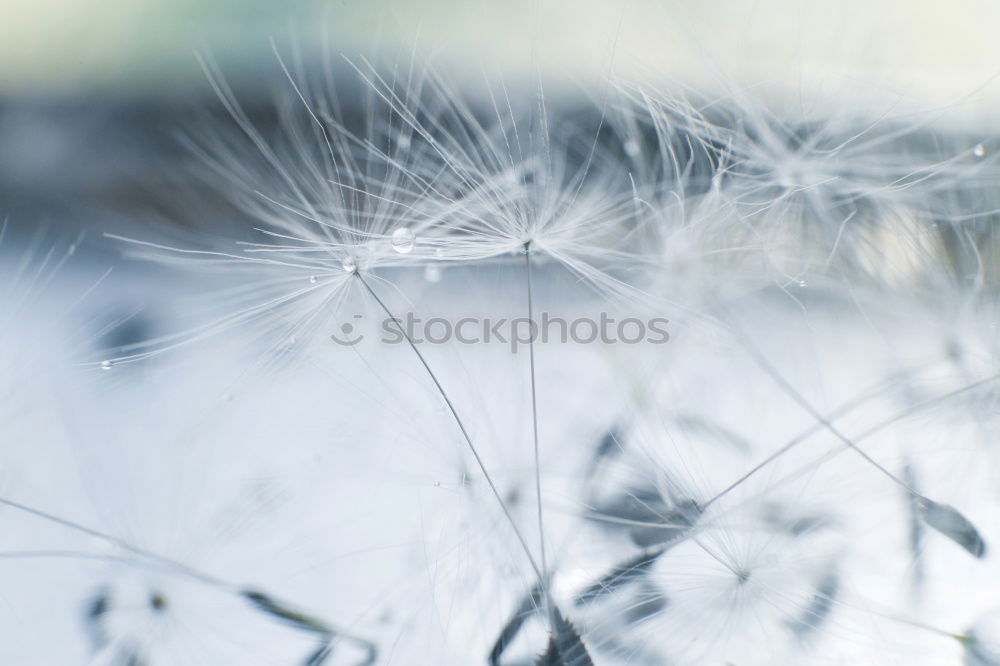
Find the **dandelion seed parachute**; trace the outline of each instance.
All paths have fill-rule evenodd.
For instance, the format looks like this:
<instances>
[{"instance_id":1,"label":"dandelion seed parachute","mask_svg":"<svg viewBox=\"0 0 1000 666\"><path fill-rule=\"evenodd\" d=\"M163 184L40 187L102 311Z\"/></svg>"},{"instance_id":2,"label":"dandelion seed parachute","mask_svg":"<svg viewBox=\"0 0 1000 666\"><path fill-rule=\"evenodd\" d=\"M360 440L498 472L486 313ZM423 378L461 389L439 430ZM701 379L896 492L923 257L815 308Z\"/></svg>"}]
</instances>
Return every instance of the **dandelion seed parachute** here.
<instances>
[{"instance_id":1,"label":"dandelion seed parachute","mask_svg":"<svg viewBox=\"0 0 1000 666\"><path fill-rule=\"evenodd\" d=\"M183 338L165 338L127 352L129 361L180 340L227 330L228 337L182 348L189 360L134 381L141 400L106 385L106 408L76 422L90 524L233 585L212 587L129 552L120 566L96 565L77 586L100 657L186 663L186 641L198 640L201 659L322 659L331 633L362 637L393 663L482 663L490 656L553 663L867 663L875 653L927 664L962 659L954 629L997 602L980 584L996 568L980 546L997 540L988 435L996 432L995 344L987 277L994 268L983 228L989 216L990 159L951 140L915 155L924 128L902 120L813 117L794 123L738 90L717 104L701 105L651 89L628 88L611 109L567 121L563 111L499 84L482 103L466 101L446 79L430 71L385 73L364 63L355 68L371 99L364 123L350 121L329 79L313 79L280 59L289 98L275 133L256 128L211 64L206 66L237 127L193 143L216 185L255 227L250 243L194 249L140 241L132 246L192 272L207 268L222 284L222 312ZM683 314L667 347L611 348L557 344L532 346L531 384L523 356L483 344L388 348L352 319L364 341L335 347L327 338L355 314L370 320L405 314L525 316L525 293L569 316L599 311ZM835 429L880 466L920 486L903 494L847 448ZM991 663L986 628L969 630L964 659ZM533 417L538 416L539 498L534 498ZM566 275L587 285L590 301L566 287ZM171 429L149 435L172 402ZM132 369L116 360L98 382ZM538 504L545 512L544 534L533 536ZM254 653L271 636L273 652Z\"/></svg>"}]
</instances>

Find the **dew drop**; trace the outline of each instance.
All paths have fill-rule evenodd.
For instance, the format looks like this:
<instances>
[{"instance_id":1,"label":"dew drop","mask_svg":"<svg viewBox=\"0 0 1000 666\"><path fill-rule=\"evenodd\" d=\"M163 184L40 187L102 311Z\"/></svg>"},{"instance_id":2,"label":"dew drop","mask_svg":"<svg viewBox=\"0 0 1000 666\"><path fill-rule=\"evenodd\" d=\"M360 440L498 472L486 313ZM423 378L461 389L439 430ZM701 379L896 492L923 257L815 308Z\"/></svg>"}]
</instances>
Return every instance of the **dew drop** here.
<instances>
[{"instance_id":1,"label":"dew drop","mask_svg":"<svg viewBox=\"0 0 1000 666\"><path fill-rule=\"evenodd\" d=\"M313 275L309 276L309 282L312 284L316 284L318 280L317 276Z\"/></svg>"},{"instance_id":2,"label":"dew drop","mask_svg":"<svg viewBox=\"0 0 1000 666\"><path fill-rule=\"evenodd\" d=\"M797 283L800 288L804 288L807 286L807 282L804 280L799 280Z\"/></svg>"},{"instance_id":3,"label":"dew drop","mask_svg":"<svg viewBox=\"0 0 1000 666\"><path fill-rule=\"evenodd\" d=\"M356 271L357 265L353 257L347 255L342 261L342 267L345 272L352 273Z\"/></svg>"},{"instance_id":4,"label":"dew drop","mask_svg":"<svg viewBox=\"0 0 1000 666\"><path fill-rule=\"evenodd\" d=\"M425 268L424 275L426 282L436 283L440 281L442 276L442 272L440 268L436 266L430 265Z\"/></svg>"},{"instance_id":5,"label":"dew drop","mask_svg":"<svg viewBox=\"0 0 1000 666\"><path fill-rule=\"evenodd\" d=\"M981 143L975 146L972 150L973 155L977 157L982 157L986 154L985 146Z\"/></svg>"},{"instance_id":6,"label":"dew drop","mask_svg":"<svg viewBox=\"0 0 1000 666\"><path fill-rule=\"evenodd\" d=\"M639 145L637 141L633 139L628 139L623 145L623 150L626 155L630 157L633 157L639 154L640 150Z\"/></svg>"},{"instance_id":7,"label":"dew drop","mask_svg":"<svg viewBox=\"0 0 1000 666\"><path fill-rule=\"evenodd\" d=\"M103 370L109 370L113 367L114 363L112 361L108 360L102 360L100 363L100 368Z\"/></svg>"},{"instance_id":8,"label":"dew drop","mask_svg":"<svg viewBox=\"0 0 1000 666\"><path fill-rule=\"evenodd\" d=\"M391 243L392 247L397 253L404 254L411 252L415 244L415 235L413 231L406 227L401 227L392 232L391 239Z\"/></svg>"}]
</instances>

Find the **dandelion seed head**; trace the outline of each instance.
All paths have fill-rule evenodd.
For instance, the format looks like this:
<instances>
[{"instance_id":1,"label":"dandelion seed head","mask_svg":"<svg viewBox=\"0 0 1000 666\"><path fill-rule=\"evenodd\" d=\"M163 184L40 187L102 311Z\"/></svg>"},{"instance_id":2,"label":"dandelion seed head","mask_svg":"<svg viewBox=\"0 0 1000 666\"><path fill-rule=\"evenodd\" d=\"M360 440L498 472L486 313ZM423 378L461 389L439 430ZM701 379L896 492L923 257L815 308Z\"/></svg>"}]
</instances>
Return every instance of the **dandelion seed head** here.
<instances>
[{"instance_id":1,"label":"dandelion seed head","mask_svg":"<svg viewBox=\"0 0 1000 666\"><path fill-rule=\"evenodd\" d=\"M294 59L276 131L264 136L215 77L235 124L194 147L212 174L209 183L251 222L245 239L211 239L198 247L140 245L202 279L214 276L221 315L195 327L192 339L240 327L204 354L146 380L106 353L99 385L127 386L71 429L82 453L73 466L93 499L93 524L193 566L268 583L207 621L205 613L227 590L150 564L114 539L88 551L144 577L133 585L117 571L100 572L113 600L104 628L137 659L170 660L184 644L211 663L250 663L213 657L223 643L250 646L257 626L283 618L309 641L325 631L273 600L295 598L338 631L357 631L393 653L460 665L482 660L523 600L546 592L597 656L614 663L769 664L849 659L874 645L902 650L881 622L907 610L915 628L934 613L912 601L942 591L958 599L992 566L982 546L995 535L980 519L994 507L968 502L985 483L996 392L978 390L952 402L942 396L985 377L995 365L985 218L967 202L990 189L990 163L955 139L936 149L907 119L783 115L736 89L709 104L636 87L569 117L541 92L491 82L483 99L462 93L431 69L355 67L367 100L358 119L342 118L328 80L314 80ZM443 311L445 320L474 313L524 318L527 293L563 315L580 312L569 282L592 288L600 313L666 315L676 335L662 348L549 344L496 354L490 345L382 345L359 320ZM551 620L538 611L512 651L526 662L543 649ZM252 362L213 361L237 382L182 372L238 347L250 349ZM972 629L966 660L995 661L981 629ZM367 336L348 350L328 344L336 331ZM281 655L270 663L318 662L325 647L310 646L317 657ZM856 628L877 615L877 631ZM499 293L518 293L512 307Z\"/></svg>"},{"instance_id":2,"label":"dandelion seed head","mask_svg":"<svg viewBox=\"0 0 1000 666\"><path fill-rule=\"evenodd\" d=\"M670 635L677 654L687 664L701 659L731 661L738 656L747 663L765 663L760 659L769 652L769 647L786 639L789 625L800 618L809 606L825 573L836 564L836 547L819 532L802 537L794 537L769 532L749 525L737 531L731 529L736 525L728 522L707 528L668 550L655 564L649 575L649 581L671 604L646 621L649 626L638 635ZM703 642L691 638L705 632L718 637L714 642Z\"/></svg>"}]
</instances>

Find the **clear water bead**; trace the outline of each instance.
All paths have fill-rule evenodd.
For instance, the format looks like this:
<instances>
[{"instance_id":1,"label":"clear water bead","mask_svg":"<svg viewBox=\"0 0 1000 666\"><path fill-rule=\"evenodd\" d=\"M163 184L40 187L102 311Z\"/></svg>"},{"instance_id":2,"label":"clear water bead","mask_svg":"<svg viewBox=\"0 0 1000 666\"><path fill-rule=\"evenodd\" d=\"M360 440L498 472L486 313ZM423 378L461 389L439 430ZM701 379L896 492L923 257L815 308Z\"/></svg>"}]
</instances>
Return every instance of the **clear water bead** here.
<instances>
[{"instance_id":1,"label":"clear water bead","mask_svg":"<svg viewBox=\"0 0 1000 666\"><path fill-rule=\"evenodd\" d=\"M980 143L975 146L972 150L972 153L977 157L983 157L986 151L984 145Z\"/></svg>"},{"instance_id":2,"label":"clear water bead","mask_svg":"<svg viewBox=\"0 0 1000 666\"><path fill-rule=\"evenodd\" d=\"M640 150L639 144L635 139L630 139L625 141L623 145L623 150L626 155L630 157L633 157L639 154Z\"/></svg>"},{"instance_id":3,"label":"clear water bead","mask_svg":"<svg viewBox=\"0 0 1000 666\"><path fill-rule=\"evenodd\" d=\"M404 254L411 252L414 247L416 238L413 231L406 227L401 227L392 232L391 239L391 243L392 247L397 253Z\"/></svg>"},{"instance_id":4,"label":"clear water bead","mask_svg":"<svg viewBox=\"0 0 1000 666\"><path fill-rule=\"evenodd\" d=\"M317 276L313 275L309 276L309 282L312 284L316 284L318 280Z\"/></svg>"},{"instance_id":5,"label":"clear water bead","mask_svg":"<svg viewBox=\"0 0 1000 666\"><path fill-rule=\"evenodd\" d=\"M99 363L101 370L110 370L113 366L114 365L112 361L108 360L104 360Z\"/></svg>"},{"instance_id":6,"label":"clear water bead","mask_svg":"<svg viewBox=\"0 0 1000 666\"><path fill-rule=\"evenodd\" d=\"M424 275L426 282L436 283L441 280L442 274L441 269L436 266L430 265L425 267Z\"/></svg>"},{"instance_id":7,"label":"clear water bead","mask_svg":"<svg viewBox=\"0 0 1000 666\"><path fill-rule=\"evenodd\" d=\"M342 267L345 272L353 273L357 269L357 265L353 257L347 255L342 261Z\"/></svg>"}]
</instances>

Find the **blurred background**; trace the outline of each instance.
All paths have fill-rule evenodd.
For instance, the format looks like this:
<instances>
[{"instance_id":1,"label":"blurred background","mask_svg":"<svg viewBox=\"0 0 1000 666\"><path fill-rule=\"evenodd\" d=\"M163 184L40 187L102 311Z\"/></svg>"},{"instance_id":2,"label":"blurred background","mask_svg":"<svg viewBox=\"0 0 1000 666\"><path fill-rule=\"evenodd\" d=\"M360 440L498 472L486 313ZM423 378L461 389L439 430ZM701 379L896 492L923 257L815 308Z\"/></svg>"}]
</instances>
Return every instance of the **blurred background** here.
<instances>
[{"instance_id":1,"label":"blurred background","mask_svg":"<svg viewBox=\"0 0 1000 666\"><path fill-rule=\"evenodd\" d=\"M323 60L345 71L344 86L355 83L343 57L398 64L419 53L471 92L486 72L499 72L512 85L542 76L548 95L600 99L609 79L665 84L707 95L731 83L752 87L773 99L801 105L808 99L841 101L843 105L902 104L944 110L949 123L987 129L1000 103L1000 88L993 79L1000 70L1000 5L989 1L873 0L838 2L679 0L408 0L297 0L279 3L257 0L1 0L0 5L0 214L20 224L121 231L154 220L183 226L204 226L216 214L182 203L202 186L189 175L190 161L175 136L204 121L227 123L197 56L211 57L253 118L272 114L275 88L284 85L270 41L285 55L313 63Z\"/></svg>"},{"instance_id":2,"label":"blurred background","mask_svg":"<svg viewBox=\"0 0 1000 666\"><path fill-rule=\"evenodd\" d=\"M428 416L407 431L403 422L384 421L379 410L363 412L363 392L354 393L350 365L342 366L346 351L338 355L321 335L316 344L323 363L301 365L303 382L273 383L266 371L260 384L245 380L242 355L264 358L260 366L279 365L287 348L304 345L293 336L277 345L250 326L251 333L214 338L209 349L153 356L145 363L126 364L111 360L133 352L140 343L189 330L209 319L191 303L209 289L198 277L159 266L121 259L130 246L102 235L108 233L147 240L171 239L176 247L200 247L249 232L248 219L225 203L218 179L207 178L202 162L186 148L182 137L235 129L201 63L206 62L223 78L255 125L273 129L281 101L294 97L276 54L292 67L330 68L347 111L364 108L363 89L350 63L370 62L377 72L405 71L409 61L431 62L459 95L473 99L500 76L512 95L519 93L530 103L539 80L554 108L598 116L613 86L633 84L652 85L703 103L725 98L736 88L747 89L793 123L829 114L846 116L847 134L865 133L867 119L891 116L916 129L899 142L913 145L875 144L905 156L912 146L938 148L959 175L968 163L996 164L996 126L1000 103L1000 4L992 0L842 0L837 2L775 0L285 0L0 0L0 222L8 220L0 246L0 298L9 287L11 297L0 303L0 337L4 349L19 350L0 357L0 380L23 376L39 378L39 368L60 367L52 384L66 390L68 411L44 382L34 394L15 382L5 396L16 396L32 410L23 435L7 438L22 445L24 460L38 466L27 473L6 462L0 471L29 487L25 497L39 505L119 534L119 522L150 538L152 548L175 547L185 559L192 536L186 529L188 515L210 516L201 503L206 495L216 501L219 517L256 512L257 502L270 503L268 492L289 492L289 509L274 512L274 524L302 530L308 548L292 547L268 533L230 544L231 550L207 564L233 575L274 575L275 587L329 612L331 617L352 621L369 590L332 594L318 580L359 587L381 576L371 572L382 562L361 549L352 552L362 576L339 556L348 548L328 526L359 525L356 538L368 539L385 518L354 515L355 496L363 496L369 481L332 454L327 459L330 431L350 442L349 451L368 449L352 445L374 430L372 440L394 445L396 434L424 437L443 446L451 442L431 428L443 412L426 409ZM884 339L870 332L868 318L861 324L841 316L838 300L827 306L822 289L803 280L794 287L793 300L815 298L816 310L831 316L831 324L821 323L815 342L824 355L811 356L814 330L784 324L801 314L794 307L789 315L780 299L761 300L775 316L760 316L761 332L753 337L774 345L774 356L785 355L798 364L795 371L811 383L813 367L831 369L837 390L872 384L911 364L912 359L938 358L948 342L948 375L957 385L976 375L978 366L991 366L998 319L988 314L985 326L966 324L931 297L928 310L913 309L909 297L920 294L919 279L898 280L907 296L878 291L875 310L889 318ZM117 580L101 568L90 578L79 576L79 563L67 560L65 586L40 564L38 580L52 586L48 594L40 594L21 580L25 567L6 568L16 583L5 586L0 611L24 613L26 604L45 622L24 622L27 632L0 617L0 628L29 636L31 647L0 639L0 663L81 663L91 647L84 633L96 614L84 615L84 601L98 599L96 585ZM725 355L715 355L715 341L696 333L670 346L663 365L680 359L681 380L660 372L669 382L663 403L675 406L679 395L704 404L713 420L722 412L735 420L727 428L739 427L741 417L760 431L759 420L775 425L760 441L782 441L805 415L792 407L783 394L762 392L757 381L742 381L747 372ZM549 436L546 441L581 442L591 435L580 416L611 422L617 399L607 398L610 380L594 369L601 365L569 354L562 361L552 386L571 386L583 396L576 401L566 399L564 390L552 391L554 408L543 422L565 425L570 435ZM493 421L515 432L499 430L495 440L505 444L525 434L516 430L529 423L523 385L498 381L522 381L524 373L504 357L486 357L468 376L489 376L497 395L519 396L519 400L502 401ZM994 478L963 488L970 472L989 473L997 466L962 457L952 465L937 464L939 453L948 451L956 437L953 423L945 419L922 442L928 454L928 477L933 470L954 487L955 504L965 507L983 487L997 487ZM1000 195L994 194L995 170L954 197L954 212L992 210L979 225L991 234L1000 216ZM958 599L945 610L956 615L940 626L962 627L971 589L988 598L992 593L987 574L958 586L950 559L940 559L945 597ZM953 272L962 279L995 270L996 261L979 262L985 255L975 243L972 261L954 250L950 226L939 233L931 215L886 229L928 227L961 269ZM864 266L877 275L894 275L890 251L894 239L888 232L874 237L872 255ZM391 487L374 505L394 524L411 524L407 512L395 512L394 503L411 508L418 506ZM841 379L843 341L854 334L872 348L852 349L860 378ZM416 276L417 288L452 305L455 297L434 279ZM60 426L66 431L52 436L54 454L38 454L38 433ZM437 469L402 488L435 491ZM206 551L214 557L219 527L205 518ZM14 311L25 301L44 311L35 324ZM868 495L858 495L858 515L881 521L881 514L869 512ZM38 661L38 655L63 648L76 659ZM423 385L400 382L416 401L429 399ZM83 369L84 380L62 381L62 366ZM255 632L243 625L217 634L226 640ZM974 518L985 526L996 525L991 504ZM932 276L952 277L928 251ZM81 484L79 493L52 480L58 473ZM246 569L232 570L226 556L246 557ZM382 452L363 462L382 475ZM390 354L373 374L397 371ZM343 507L347 514L327 516L314 507ZM971 428L980 420L960 411L957 421ZM871 571L905 572L895 560ZM903 638L906 650L919 653L926 644ZM872 557L888 557L889 550L873 540ZM937 333L935 325L967 343L966 348ZM506 282L493 276L488 284L520 287L520 279ZM469 391L458 391L471 402L480 399L471 380ZM851 469L848 484L836 487L852 491L859 476ZM488 294L474 301L493 309L498 305ZM411 359L399 364L400 376L412 371ZM8 656L30 650L35 662ZM902 349L897 341L913 335L917 341ZM248 646L275 642L261 634ZM953 181L941 199L952 205ZM884 497L885 486L872 484L874 496ZM463 281L462 295L480 295ZM456 375L465 380L465 365L456 362ZM250 291L258 283L240 284L233 275L235 286ZM989 235L996 256L1000 256L1000 241ZM772 412L763 411L757 401L772 401ZM881 418L887 408L878 403L872 414ZM883 534L863 524L859 534ZM303 436L289 437L280 429L287 426ZM799 355L790 351L792 341L804 345ZM899 391L908 401L924 393ZM270 559L271 546L287 559ZM977 600L975 613L994 599ZM271 449L275 441L283 443L276 457ZM929 652L927 663L945 663ZM945 291L941 303L953 298L956 292ZM713 278L707 291L721 292ZM450 449L439 458L451 465ZM398 630L391 622L383 624L388 633ZM906 277L917 273L917 268L898 272ZM282 460L282 467L270 469L274 458ZM247 464L234 472L233 459ZM201 431L205 423L216 421L218 426ZM303 469L314 475L302 483ZM278 482L273 486L257 483L260 479ZM104 523L86 513L93 508ZM841 334L839 326L858 326ZM32 355L24 352L30 345L38 348ZM203 496L202 480L212 492ZM497 626L505 619L498 616L490 621ZM329 478L344 479L343 485L329 482ZM441 463L442 474L455 471ZM332 547L325 540L329 537L339 539ZM583 382L575 372L590 373ZM253 483L242 485L244 472ZM31 400L39 392L47 400ZM376 483L372 495L384 491ZM246 441L259 448L243 449ZM243 621L236 613L224 617ZM500 606L491 599L484 607ZM979 404L967 407L975 415ZM479 622L489 632L493 625ZM859 587L868 588L862 576Z\"/></svg>"}]
</instances>

